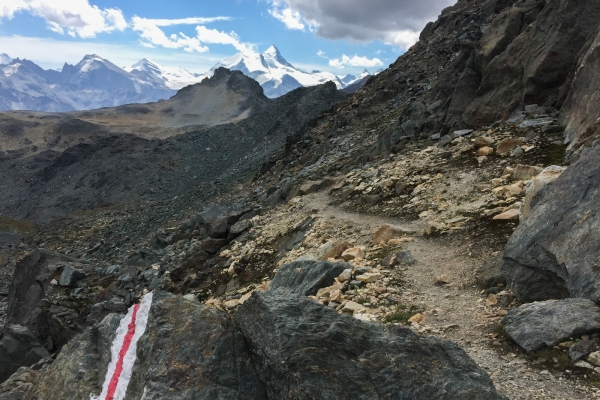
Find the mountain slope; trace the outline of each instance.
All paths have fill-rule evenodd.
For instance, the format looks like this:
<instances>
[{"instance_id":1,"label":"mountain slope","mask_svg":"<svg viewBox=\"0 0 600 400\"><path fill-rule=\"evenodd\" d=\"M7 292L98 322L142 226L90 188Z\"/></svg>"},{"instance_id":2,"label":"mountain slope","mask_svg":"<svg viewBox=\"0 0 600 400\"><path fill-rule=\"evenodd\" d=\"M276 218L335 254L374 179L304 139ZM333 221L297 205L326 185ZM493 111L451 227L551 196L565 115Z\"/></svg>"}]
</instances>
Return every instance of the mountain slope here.
<instances>
[{"instance_id":1,"label":"mountain slope","mask_svg":"<svg viewBox=\"0 0 600 400\"><path fill-rule=\"evenodd\" d=\"M239 72L219 68L213 77L195 85L186 87L170 100L151 104L133 105L67 114L50 114L15 112L0 115L0 135L15 146L0 152L0 182L0 190L5 194L0 201L0 213L44 222L67 213L109 204L121 204L133 201L167 199L204 187L198 196L210 196L216 179L235 183L255 173L272 154L284 146L289 134L299 129L319 113L344 97L333 84L297 89L273 101L265 97L259 84Z\"/></svg>"}]
</instances>

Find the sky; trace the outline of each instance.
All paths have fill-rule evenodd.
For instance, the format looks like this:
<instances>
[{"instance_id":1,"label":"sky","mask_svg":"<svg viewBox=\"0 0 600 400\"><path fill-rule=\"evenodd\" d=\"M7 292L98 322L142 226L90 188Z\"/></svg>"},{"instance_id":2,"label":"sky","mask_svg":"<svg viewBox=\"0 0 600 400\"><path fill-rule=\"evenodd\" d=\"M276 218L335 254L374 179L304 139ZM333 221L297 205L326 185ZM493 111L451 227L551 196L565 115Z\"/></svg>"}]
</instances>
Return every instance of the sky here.
<instances>
[{"instance_id":1,"label":"sky","mask_svg":"<svg viewBox=\"0 0 600 400\"><path fill-rule=\"evenodd\" d=\"M298 68L308 71L316 70L329 71L337 75L358 74L365 68L372 72L386 67L418 40L419 33L428 21L435 20L443 8L453 4L455 0L174 0L167 1L146 0L0 0L0 53L5 53L14 58L26 58L45 68L59 69L64 63L75 64L87 54L96 54L111 61L121 67L129 66L145 57L164 65L184 68L193 72L204 73L219 61L240 51L255 50L262 52L272 45L276 46L287 60Z\"/></svg>"}]
</instances>

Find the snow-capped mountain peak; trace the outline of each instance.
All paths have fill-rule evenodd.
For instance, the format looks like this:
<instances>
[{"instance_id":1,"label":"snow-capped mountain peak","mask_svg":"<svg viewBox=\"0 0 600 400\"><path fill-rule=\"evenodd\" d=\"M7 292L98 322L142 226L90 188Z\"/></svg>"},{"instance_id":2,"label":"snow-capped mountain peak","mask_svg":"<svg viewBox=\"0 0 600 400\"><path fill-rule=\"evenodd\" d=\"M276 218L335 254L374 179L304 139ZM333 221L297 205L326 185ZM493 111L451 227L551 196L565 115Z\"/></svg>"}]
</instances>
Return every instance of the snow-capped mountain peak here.
<instances>
[{"instance_id":1,"label":"snow-capped mountain peak","mask_svg":"<svg viewBox=\"0 0 600 400\"><path fill-rule=\"evenodd\" d=\"M5 65L10 64L13 60L11 57L4 53L0 53L0 65Z\"/></svg>"},{"instance_id":2,"label":"snow-capped mountain peak","mask_svg":"<svg viewBox=\"0 0 600 400\"><path fill-rule=\"evenodd\" d=\"M285 60L278 49L272 44L266 51L262 53L262 57L264 61L264 65L268 68L276 68L281 65L291 68L295 67Z\"/></svg>"},{"instance_id":3,"label":"snow-capped mountain peak","mask_svg":"<svg viewBox=\"0 0 600 400\"><path fill-rule=\"evenodd\" d=\"M201 74L193 73L182 68L165 66L146 58L145 58L129 67L123 69L141 79L156 82L160 82L172 90L178 90L186 86L197 83L201 81L209 75L205 74Z\"/></svg>"}]
</instances>

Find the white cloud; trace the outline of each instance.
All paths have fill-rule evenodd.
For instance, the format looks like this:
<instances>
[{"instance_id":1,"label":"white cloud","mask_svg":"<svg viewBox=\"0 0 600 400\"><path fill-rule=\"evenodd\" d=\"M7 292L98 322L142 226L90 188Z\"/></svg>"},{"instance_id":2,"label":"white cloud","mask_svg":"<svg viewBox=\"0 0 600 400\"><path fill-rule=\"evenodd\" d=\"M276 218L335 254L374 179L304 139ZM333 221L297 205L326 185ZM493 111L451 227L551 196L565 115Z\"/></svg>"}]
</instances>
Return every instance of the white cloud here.
<instances>
[{"instance_id":1,"label":"white cloud","mask_svg":"<svg viewBox=\"0 0 600 400\"><path fill-rule=\"evenodd\" d=\"M231 19L227 17L203 18L189 18L168 20L166 19L148 19L134 16L132 20L132 26L133 30L139 33L142 39L141 44L146 47L150 47L159 46L174 49L181 48L188 52L196 52L201 53L210 51L206 44L219 44L230 45L234 47L239 51L243 51L250 46L241 42L235 32L228 33L208 28L202 25L196 26L196 37L189 37L183 33L167 35L160 27L168 26L201 24Z\"/></svg>"},{"instance_id":2,"label":"white cloud","mask_svg":"<svg viewBox=\"0 0 600 400\"><path fill-rule=\"evenodd\" d=\"M286 3L280 0L271 0L271 7L268 11L273 17L285 24L286 27L291 30L305 30L306 26L300 13L291 9Z\"/></svg>"},{"instance_id":3,"label":"white cloud","mask_svg":"<svg viewBox=\"0 0 600 400\"><path fill-rule=\"evenodd\" d=\"M267 0L270 4L270 13L276 18L285 23L289 29L297 29L298 25L303 24L315 30L318 36L334 40L343 39L352 41L367 42L375 40L380 40L387 44L408 48L418 40L419 34L427 22L435 19L443 8L454 4L456 0L342 0ZM283 13L286 9L289 16L294 16L295 25L289 25L290 21Z\"/></svg>"},{"instance_id":4,"label":"white cloud","mask_svg":"<svg viewBox=\"0 0 600 400\"><path fill-rule=\"evenodd\" d=\"M318 50L317 55L322 58L327 58L326 55L326 53L321 50Z\"/></svg>"},{"instance_id":5,"label":"white cloud","mask_svg":"<svg viewBox=\"0 0 600 400\"><path fill-rule=\"evenodd\" d=\"M329 60L329 65L333 67L342 69L347 66L354 67L363 67L368 68L379 67L384 65L382 61L378 58L368 59L370 58L354 55L352 58L344 54L341 58Z\"/></svg>"},{"instance_id":6,"label":"white cloud","mask_svg":"<svg viewBox=\"0 0 600 400\"><path fill-rule=\"evenodd\" d=\"M151 21L154 25L159 26L165 26L188 25L197 24L201 25L213 22L220 21L228 21L232 19L229 17L219 16L221 17L207 17L209 18L201 17L191 17L179 19L147 19L147 21Z\"/></svg>"},{"instance_id":7,"label":"white cloud","mask_svg":"<svg viewBox=\"0 0 600 400\"><path fill-rule=\"evenodd\" d=\"M132 28L139 33L142 39L141 45L145 47L150 47L159 46L172 49L182 48L186 51L203 53L209 51L208 47L201 45L200 41L196 38L191 38L182 33L178 35L174 34L168 37L159 27L158 23L163 22L163 20L153 20L134 16L132 19Z\"/></svg>"},{"instance_id":8,"label":"white cloud","mask_svg":"<svg viewBox=\"0 0 600 400\"><path fill-rule=\"evenodd\" d=\"M74 37L91 38L102 32L122 31L128 26L121 10L114 8L101 9L94 5L90 5L88 0L71 0L67 1L45 0L0 0L0 19L13 18L16 12L26 12L45 19L49 29L60 34L68 34Z\"/></svg>"},{"instance_id":9,"label":"white cloud","mask_svg":"<svg viewBox=\"0 0 600 400\"><path fill-rule=\"evenodd\" d=\"M219 31L215 29L209 29L201 25L196 27L197 37L201 42L209 44L220 44L231 45L239 51L247 50L250 46L246 44L240 42L238 37L235 32L227 33Z\"/></svg>"},{"instance_id":10,"label":"white cloud","mask_svg":"<svg viewBox=\"0 0 600 400\"><path fill-rule=\"evenodd\" d=\"M6 18L10 19L14 16L15 12L22 10L27 8L27 4L22 0L0 0L0 19Z\"/></svg>"}]
</instances>

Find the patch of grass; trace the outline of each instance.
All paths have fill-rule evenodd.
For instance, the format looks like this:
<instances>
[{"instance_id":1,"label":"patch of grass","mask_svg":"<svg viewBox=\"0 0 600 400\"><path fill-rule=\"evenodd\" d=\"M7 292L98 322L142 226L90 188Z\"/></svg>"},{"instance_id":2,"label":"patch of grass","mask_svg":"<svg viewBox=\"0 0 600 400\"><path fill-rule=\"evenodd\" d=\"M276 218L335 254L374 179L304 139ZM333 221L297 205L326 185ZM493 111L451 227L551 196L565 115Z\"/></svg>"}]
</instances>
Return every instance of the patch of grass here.
<instances>
[{"instance_id":1,"label":"patch of grass","mask_svg":"<svg viewBox=\"0 0 600 400\"><path fill-rule=\"evenodd\" d=\"M357 303L363 305L370 302L370 299L366 296L362 296L362 295L357 297L353 300Z\"/></svg>"},{"instance_id":2,"label":"patch of grass","mask_svg":"<svg viewBox=\"0 0 600 400\"><path fill-rule=\"evenodd\" d=\"M552 143L547 146L546 152L546 156L550 163L554 165L562 165L564 162L566 154L566 146Z\"/></svg>"},{"instance_id":3,"label":"patch of grass","mask_svg":"<svg viewBox=\"0 0 600 400\"><path fill-rule=\"evenodd\" d=\"M413 316L419 313L419 309L414 306L408 307L404 305L400 305L396 307L396 311L388 315L384 318L383 323L397 323L408 324L408 320Z\"/></svg>"}]
</instances>

